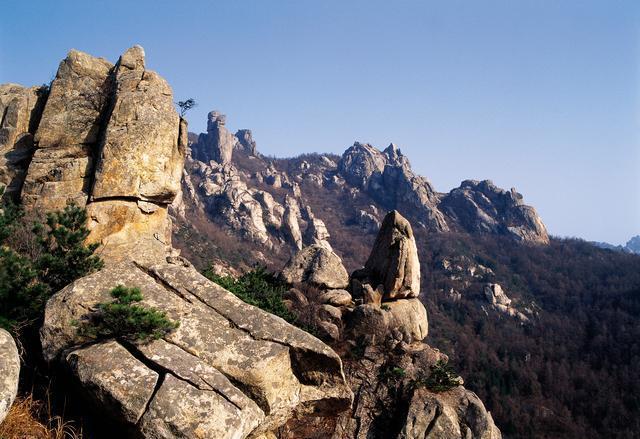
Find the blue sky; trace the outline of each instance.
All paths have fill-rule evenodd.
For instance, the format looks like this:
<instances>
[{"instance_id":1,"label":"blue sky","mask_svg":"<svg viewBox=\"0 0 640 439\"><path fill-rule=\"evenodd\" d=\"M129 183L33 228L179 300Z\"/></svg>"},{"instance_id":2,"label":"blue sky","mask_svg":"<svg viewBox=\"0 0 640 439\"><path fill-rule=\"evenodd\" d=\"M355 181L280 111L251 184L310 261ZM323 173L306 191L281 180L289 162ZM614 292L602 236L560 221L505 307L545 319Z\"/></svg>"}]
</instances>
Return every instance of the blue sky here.
<instances>
[{"instance_id":1,"label":"blue sky","mask_svg":"<svg viewBox=\"0 0 640 439\"><path fill-rule=\"evenodd\" d=\"M115 61L121 52L135 43L145 46L148 66L169 80L177 99L194 97L200 105L188 115L191 131L204 131L207 112L214 108L226 113L229 129L251 128L262 154L289 156L304 152L341 152L357 140L384 147L391 142L398 144L420 174L427 176L439 191L448 191L466 178L491 179L502 188L516 187L541 215L552 234L621 243L640 231L640 1L593 1L384 1L308 0L146 1L4 1L0 32L0 82L16 82L27 85L49 82L70 47Z\"/></svg>"}]
</instances>

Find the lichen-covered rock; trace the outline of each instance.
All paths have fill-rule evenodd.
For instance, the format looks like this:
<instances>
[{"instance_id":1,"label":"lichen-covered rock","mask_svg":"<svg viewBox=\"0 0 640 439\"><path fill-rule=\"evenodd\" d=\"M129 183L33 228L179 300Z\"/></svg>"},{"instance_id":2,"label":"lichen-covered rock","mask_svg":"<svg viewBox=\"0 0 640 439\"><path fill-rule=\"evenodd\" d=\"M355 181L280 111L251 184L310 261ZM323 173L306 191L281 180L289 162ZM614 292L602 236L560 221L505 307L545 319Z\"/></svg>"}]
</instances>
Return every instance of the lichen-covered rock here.
<instances>
[{"instance_id":1,"label":"lichen-covered rock","mask_svg":"<svg viewBox=\"0 0 640 439\"><path fill-rule=\"evenodd\" d=\"M282 271L281 275L284 280L289 283L309 283L323 288L338 289L342 289L346 288L349 282L349 276L341 261L340 257L330 250L320 245L312 245L301 250L290 260Z\"/></svg>"},{"instance_id":2,"label":"lichen-covered rock","mask_svg":"<svg viewBox=\"0 0 640 439\"><path fill-rule=\"evenodd\" d=\"M0 328L0 423L4 420L17 394L20 369L20 359L15 342L10 334L5 330Z\"/></svg>"},{"instance_id":3,"label":"lichen-covered rock","mask_svg":"<svg viewBox=\"0 0 640 439\"><path fill-rule=\"evenodd\" d=\"M345 383L340 358L327 346L314 337L276 317L245 303L199 274L193 268L163 263L143 270L130 262L101 271L76 281L52 297L47 304L41 338L45 358L51 361L57 359L76 372L80 351L83 365L82 387L100 407L115 398L130 409L127 421L142 416L137 428L144 437L226 437L241 438L274 430L296 413L334 414L349 407L352 395ZM144 299L142 304L164 310L169 318L180 323L179 327L163 339L145 346L115 342L79 351L77 347L88 341L78 331L77 322L85 322L98 302L109 301L109 290L120 284L141 289ZM140 384L112 382L100 373L102 367L109 367L114 378L130 370L133 360L141 361L134 366L150 369L140 369ZM160 376L157 389L145 381L153 372ZM146 400L142 415L139 410L141 400ZM103 360L105 348L111 357Z\"/></svg>"},{"instance_id":4,"label":"lichen-covered rock","mask_svg":"<svg viewBox=\"0 0 640 439\"><path fill-rule=\"evenodd\" d=\"M117 197L131 197L141 200L167 204L173 200L179 189L185 151L179 148L178 138L180 127L180 121L174 107L172 91L167 82L156 73L145 69L144 50L139 46L134 46L125 52L118 63L115 77L116 85L111 111L102 142L92 195L95 200Z\"/></svg>"},{"instance_id":5,"label":"lichen-covered rock","mask_svg":"<svg viewBox=\"0 0 640 439\"><path fill-rule=\"evenodd\" d=\"M114 341L104 342L75 350L68 354L65 359L71 372L79 382L84 393L104 412L119 422L136 424L145 411L159 378L159 374L148 368L138 360L121 345Z\"/></svg>"},{"instance_id":6,"label":"lichen-covered rock","mask_svg":"<svg viewBox=\"0 0 640 439\"><path fill-rule=\"evenodd\" d=\"M55 79L53 80L43 113L35 135L35 142L38 147L34 154L25 179L22 195L23 202L29 207L47 210L62 209L69 201L84 207L88 198L96 158L94 153L100 136L100 131L108 110L113 86L113 79L110 74L114 65L101 58L96 58L82 52L71 50L65 59L61 62Z\"/></svg>"},{"instance_id":7,"label":"lichen-covered rock","mask_svg":"<svg viewBox=\"0 0 640 439\"><path fill-rule=\"evenodd\" d=\"M381 284L384 289L383 300L411 297L417 297L420 292L420 268L415 240L410 223L396 211L389 212L384 220L364 269L353 275L364 283L369 283L374 288Z\"/></svg>"}]
</instances>

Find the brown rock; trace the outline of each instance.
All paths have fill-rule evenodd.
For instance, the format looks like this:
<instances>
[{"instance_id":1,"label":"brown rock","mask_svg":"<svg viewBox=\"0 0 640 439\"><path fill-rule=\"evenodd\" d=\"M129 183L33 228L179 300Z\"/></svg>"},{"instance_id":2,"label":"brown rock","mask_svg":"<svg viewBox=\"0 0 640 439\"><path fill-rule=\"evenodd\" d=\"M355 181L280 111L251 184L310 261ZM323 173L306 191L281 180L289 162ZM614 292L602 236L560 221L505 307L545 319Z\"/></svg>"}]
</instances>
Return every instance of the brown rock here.
<instances>
[{"instance_id":1,"label":"brown rock","mask_svg":"<svg viewBox=\"0 0 640 439\"><path fill-rule=\"evenodd\" d=\"M303 249L299 252L290 260L282 271L281 275L284 280L289 283L309 283L324 288L340 289L348 286L348 275L339 256L324 247L317 245L313 245Z\"/></svg>"}]
</instances>

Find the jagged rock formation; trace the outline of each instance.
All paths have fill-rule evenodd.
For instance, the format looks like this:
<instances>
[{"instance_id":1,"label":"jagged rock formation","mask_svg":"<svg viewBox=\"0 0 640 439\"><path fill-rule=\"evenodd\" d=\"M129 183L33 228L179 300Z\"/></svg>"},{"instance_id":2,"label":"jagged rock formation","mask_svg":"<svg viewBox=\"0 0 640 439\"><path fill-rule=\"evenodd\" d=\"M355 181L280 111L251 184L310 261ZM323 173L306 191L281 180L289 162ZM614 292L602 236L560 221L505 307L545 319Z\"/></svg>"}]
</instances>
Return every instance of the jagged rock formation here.
<instances>
[{"instance_id":1,"label":"jagged rock formation","mask_svg":"<svg viewBox=\"0 0 640 439\"><path fill-rule=\"evenodd\" d=\"M428 333L428 321L425 307L416 297L420 291L419 265L413 233L409 222L396 211L392 211L385 217L365 269L353 273L350 282L353 298L348 291L336 290L325 291L318 297L312 297L298 289L293 289L286 295L289 305L303 315L305 309L312 308L317 317L316 330L342 353L347 380L356 397L352 409L337 416L332 422L312 424L316 437L347 438L473 438L496 439L502 436L477 395L456 384L449 390L442 392L427 388L424 383L438 361L446 361L448 357L422 342ZM288 423L283 438L307 437L308 425L294 419ZM291 270L291 262L284 270Z\"/></svg>"},{"instance_id":2,"label":"jagged rock formation","mask_svg":"<svg viewBox=\"0 0 640 439\"><path fill-rule=\"evenodd\" d=\"M222 165L230 164L233 150L238 144L238 139L226 129L226 116L216 111L212 111L208 114L207 133L200 134L198 138L198 142L193 145L194 158L206 163L213 160Z\"/></svg>"},{"instance_id":3,"label":"jagged rock formation","mask_svg":"<svg viewBox=\"0 0 640 439\"><path fill-rule=\"evenodd\" d=\"M496 187L491 181L487 180L480 182L473 180L465 180L460 187L453 190L442 199L441 208L468 232L482 234L503 234L511 236L516 240L544 244L548 244L549 240L546 228L537 214L534 208L523 204L523 197L514 189L506 191Z\"/></svg>"},{"instance_id":4,"label":"jagged rock formation","mask_svg":"<svg viewBox=\"0 0 640 439\"><path fill-rule=\"evenodd\" d=\"M0 423L4 420L17 394L20 369L20 359L16 345L11 335L5 330L0 328Z\"/></svg>"},{"instance_id":5,"label":"jagged rock formation","mask_svg":"<svg viewBox=\"0 0 640 439\"><path fill-rule=\"evenodd\" d=\"M428 180L413 173L408 160L394 144L390 145L382 152L368 144L356 143L346 151L338 164L338 172L347 182L364 191L388 210L394 209L412 211L430 230L439 231L448 231L449 227L443 214L438 208L439 197Z\"/></svg>"},{"instance_id":6,"label":"jagged rock formation","mask_svg":"<svg viewBox=\"0 0 640 439\"><path fill-rule=\"evenodd\" d=\"M136 45L124 53L116 64L74 50L62 61L39 119L37 91L10 85L0 87L3 110L2 149L10 165L1 175L27 208L45 212L64 207L69 201L85 207L89 214L89 242L99 242L106 268L76 281L50 298L40 335L45 359L57 362L78 383L79 391L96 409L130 432L149 438L200 437L217 438L257 437L277 429L295 414L333 415L349 407L353 395L345 384L341 361L334 351L314 337L276 317L245 303L200 274L171 247L171 223L167 209L178 195L188 140L186 122L177 117L171 89L162 77L145 69L144 50ZM145 304L158 308L180 323L179 328L162 339L146 345L122 340L96 340L83 337L78 326L91 319L98 303L111 300L110 291L118 285L141 288ZM219 164L218 180L233 207L248 203L241 180L235 178L231 166ZM217 159L224 163L230 141L224 130L224 118L212 113L208 142L218 142ZM278 209L268 193L251 193L263 203L272 223L280 222L285 208ZM8 160L24 151L34 154L22 160ZM200 162L203 175L214 169ZM210 189L215 183L213 178L204 185ZM196 190L186 185L187 192Z\"/></svg>"}]
</instances>

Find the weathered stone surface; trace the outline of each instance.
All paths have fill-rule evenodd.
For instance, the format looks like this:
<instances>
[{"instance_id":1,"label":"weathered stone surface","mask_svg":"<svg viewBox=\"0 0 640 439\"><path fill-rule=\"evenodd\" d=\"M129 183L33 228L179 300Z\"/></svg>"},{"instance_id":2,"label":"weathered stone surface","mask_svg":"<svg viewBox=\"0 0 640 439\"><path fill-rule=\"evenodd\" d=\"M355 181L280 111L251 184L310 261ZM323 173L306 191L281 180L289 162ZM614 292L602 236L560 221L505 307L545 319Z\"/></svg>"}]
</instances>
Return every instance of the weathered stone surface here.
<instances>
[{"instance_id":1,"label":"weathered stone surface","mask_svg":"<svg viewBox=\"0 0 640 439\"><path fill-rule=\"evenodd\" d=\"M464 180L458 188L454 189L442 199L441 209L445 212L465 230L471 233L482 234L500 234L510 236L519 241L542 244L548 244L549 240L546 228L533 207L524 204L522 195L514 189L507 191L498 188L489 180L480 181L470 180Z\"/></svg>"},{"instance_id":2,"label":"weathered stone surface","mask_svg":"<svg viewBox=\"0 0 640 439\"><path fill-rule=\"evenodd\" d=\"M252 136L252 131L248 129L241 129L236 132L235 136L238 140L239 144L243 147L246 152L252 155L256 155L257 151L257 147L255 142Z\"/></svg>"},{"instance_id":3,"label":"weathered stone surface","mask_svg":"<svg viewBox=\"0 0 640 439\"><path fill-rule=\"evenodd\" d=\"M118 284L141 288L144 298L142 305L155 307L166 312L169 318L180 322L180 326L162 340L137 349L136 357L144 357L146 366L167 374L138 427L145 437L163 437L176 430L189 437L244 437L274 430L297 412L303 413L317 411L328 415L347 408L352 396L345 384L340 359L332 350L317 339L272 315L246 304L196 272L193 268L180 265L162 264L143 270L130 263L106 269L76 281L52 297L47 305L41 339L45 358L52 360L86 341L71 322L84 322L97 303L109 300L109 291ZM112 369L117 370L121 355L114 351ZM92 378L88 377L83 387L91 387ZM224 424L235 434L223 429Z\"/></svg>"},{"instance_id":4,"label":"weathered stone surface","mask_svg":"<svg viewBox=\"0 0 640 439\"><path fill-rule=\"evenodd\" d=\"M337 306L349 306L352 302L352 297L347 290L341 289L334 289L332 290L328 290L321 294L319 298L319 302Z\"/></svg>"},{"instance_id":5,"label":"weathered stone surface","mask_svg":"<svg viewBox=\"0 0 640 439\"><path fill-rule=\"evenodd\" d=\"M93 202L87 205L89 235L88 242L95 242L101 244L100 255L107 265L111 265L128 260L133 260L146 265L163 262L171 249L171 224L167 212L167 207L149 203L149 206L141 206L139 202L115 199Z\"/></svg>"},{"instance_id":6,"label":"weathered stone surface","mask_svg":"<svg viewBox=\"0 0 640 439\"><path fill-rule=\"evenodd\" d=\"M319 245L312 245L298 252L287 264L281 273L284 280L289 283L309 283L324 288L342 289L347 287L349 278L340 258L333 252Z\"/></svg>"},{"instance_id":7,"label":"weathered stone surface","mask_svg":"<svg viewBox=\"0 0 640 439\"><path fill-rule=\"evenodd\" d=\"M388 309L389 315L389 328L398 330L403 335L403 341L410 343L416 341L421 341L427 337L428 333L428 321L426 309L422 303L417 299L404 299L384 303Z\"/></svg>"},{"instance_id":8,"label":"weathered stone surface","mask_svg":"<svg viewBox=\"0 0 640 439\"><path fill-rule=\"evenodd\" d=\"M347 332L351 340L365 340L367 344L375 344L383 341L387 338L389 331L389 324L390 314L376 305L370 304L358 305L349 316L347 322Z\"/></svg>"},{"instance_id":9,"label":"weathered stone surface","mask_svg":"<svg viewBox=\"0 0 640 439\"><path fill-rule=\"evenodd\" d=\"M398 439L420 439L459 438L498 439L502 437L500 432L495 425L491 416L486 410L479 398L473 393L460 386L447 392L436 394L423 388L416 390L411 400L405 425Z\"/></svg>"},{"instance_id":10,"label":"weathered stone surface","mask_svg":"<svg viewBox=\"0 0 640 439\"><path fill-rule=\"evenodd\" d=\"M0 423L4 420L17 394L20 369L20 359L15 342L10 334L5 330L0 328Z\"/></svg>"},{"instance_id":11,"label":"weathered stone surface","mask_svg":"<svg viewBox=\"0 0 640 439\"><path fill-rule=\"evenodd\" d=\"M178 437L193 438L227 439L244 438L256 428L264 417L263 412L253 403L253 410L244 410L237 406L215 390L201 389L172 375L168 375L155 396L141 422L140 429L144 437L170 439Z\"/></svg>"},{"instance_id":12,"label":"weathered stone surface","mask_svg":"<svg viewBox=\"0 0 640 439\"><path fill-rule=\"evenodd\" d=\"M434 231L448 231L449 229L444 216L438 207L439 198L429 181L423 177L414 174L408 160L393 143L382 152L368 144L363 144L356 142L353 146L346 150L338 164L339 174L348 182L355 187L364 191L387 209L400 209L413 215L430 229Z\"/></svg>"},{"instance_id":13,"label":"weathered stone surface","mask_svg":"<svg viewBox=\"0 0 640 439\"><path fill-rule=\"evenodd\" d=\"M356 275L354 272L354 277L363 278L374 287L381 284L384 288L384 295L383 300L418 296L420 292L420 269L416 245L411 226L408 221L395 210L386 215L364 269Z\"/></svg>"},{"instance_id":14,"label":"weathered stone surface","mask_svg":"<svg viewBox=\"0 0 640 439\"><path fill-rule=\"evenodd\" d=\"M73 49L60 64L56 77L53 81L35 137L38 148L35 152L24 183L22 198L27 206L50 210L62 208L70 201L84 207L88 198L95 160L95 151L108 108L113 85L111 75L112 64L101 58L96 58Z\"/></svg>"},{"instance_id":15,"label":"weathered stone surface","mask_svg":"<svg viewBox=\"0 0 640 439\"><path fill-rule=\"evenodd\" d=\"M16 84L1 84L0 89L0 137L0 183L4 188L4 195L15 199L19 197L29 163L34 151L33 135L39 121L46 93L41 87L26 88Z\"/></svg>"},{"instance_id":16,"label":"weathered stone surface","mask_svg":"<svg viewBox=\"0 0 640 439\"><path fill-rule=\"evenodd\" d=\"M115 341L111 341L94 345L76 350L67 355L66 360L72 373L81 385L83 391L98 406L110 416L120 422L136 424L146 409L146 407L153 394L159 375L134 357L123 347Z\"/></svg>"},{"instance_id":17,"label":"weathered stone surface","mask_svg":"<svg viewBox=\"0 0 640 439\"><path fill-rule=\"evenodd\" d=\"M301 215L299 206L295 198L287 196L285 199L285 208L283 220L283 226L285 233L289 240L289 241L296 249L301 250L303 242L298 219Z\"/></svg>"},{"instance_id":18,"label":"weathered stone surface","mask_svg":"<svg viewBox=\"0 0 640 439\"><path fill-rule=\"evenodd\" d=\"M95 200L116 197L132 197L142 200L168 204L173 200L179 189L185 151L179 147L178 138L180 127L180 120L174 108L172 91L167 82L156 73L145 69L144 62L144 50L139 46L134 46L124 53L117 65L114 100L101 147L92 195Z\"/></svg>"},{"instance_id":19,"label":"weathered stone surface","mask_svg":"<svg viewBox=\"0 0 640 439\"><path fill-rule=\"evenodd\" d=\"M238 143L238 139L233 134L229 132L225 126L226 120L226 116L216 111L212 111L208 114L207 133L200 134L198 140L192 147L194 158L202 162L207 163L212 160L222 165L228 164L231 162L233 151Z\"/></svg>"}]
</instances>

